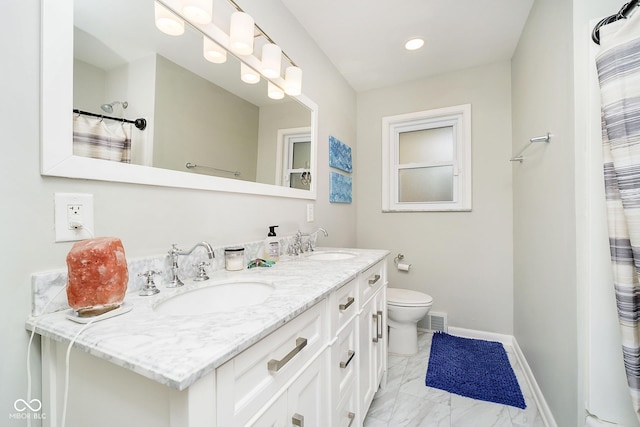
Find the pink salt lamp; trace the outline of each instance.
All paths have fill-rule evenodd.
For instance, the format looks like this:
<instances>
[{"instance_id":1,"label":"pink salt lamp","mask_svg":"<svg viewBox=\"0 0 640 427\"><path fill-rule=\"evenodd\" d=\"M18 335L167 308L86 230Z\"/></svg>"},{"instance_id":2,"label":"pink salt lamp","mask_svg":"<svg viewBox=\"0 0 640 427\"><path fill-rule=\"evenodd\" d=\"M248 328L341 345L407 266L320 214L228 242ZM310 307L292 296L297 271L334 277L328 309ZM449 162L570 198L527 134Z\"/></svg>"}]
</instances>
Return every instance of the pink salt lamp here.
<instances>
[{"instance_id":1,"label":"pink salt lamp","mask_svg":"<svg viewBox=\"0 0 640 427\"><path fill-rule=\"evenodd\" d=\"M75 310L79 316L84 317L95 316L120 307L124 300L128 282L128 270L123 246L120 239L111 237L102 237L82 241L75 243L69 252L66 259L68 270L67 295L69 306Z\"/></svg>"}]
</instances>

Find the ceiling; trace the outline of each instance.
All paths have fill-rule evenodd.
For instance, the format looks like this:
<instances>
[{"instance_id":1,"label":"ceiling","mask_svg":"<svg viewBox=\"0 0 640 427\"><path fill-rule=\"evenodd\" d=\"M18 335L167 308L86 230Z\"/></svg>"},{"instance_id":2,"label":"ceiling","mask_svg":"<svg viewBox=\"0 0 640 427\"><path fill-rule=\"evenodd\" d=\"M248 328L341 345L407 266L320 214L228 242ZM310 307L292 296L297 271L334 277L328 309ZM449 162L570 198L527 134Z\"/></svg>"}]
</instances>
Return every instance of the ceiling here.
<instances>
[{"instance_id":1,"label":"ceiling","mask_svg":"<svg viewBox=\"0 0 640 427\"><path fill-rule=\"evenodd\" d=\"M448 72L510 59L516 47L530 10L533 0L313 0L281 0L306 30L355 90L360 92ZM406 51L403 47L405 40L418 35L425 39L425 46L417 51Z\"/></svg>"}]
</instances>

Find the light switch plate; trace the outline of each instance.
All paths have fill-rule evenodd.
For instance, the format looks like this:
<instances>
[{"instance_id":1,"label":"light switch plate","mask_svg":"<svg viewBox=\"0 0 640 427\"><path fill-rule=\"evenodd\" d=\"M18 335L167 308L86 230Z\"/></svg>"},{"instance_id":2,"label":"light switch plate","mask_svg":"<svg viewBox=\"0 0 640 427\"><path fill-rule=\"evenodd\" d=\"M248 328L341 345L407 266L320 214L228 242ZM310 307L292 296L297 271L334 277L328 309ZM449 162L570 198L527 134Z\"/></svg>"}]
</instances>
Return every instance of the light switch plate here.
<instances>
[{"instance_id":1,"label":"light switch plate","mask_svg":"<svg viewBox=\"0 0 640 427\"><path fill-rule=\"evenodd\" d=\"M306 205L307 213L307 222L313 222L314 220L314 205L312 204L308 204Z\"/></svg>"},{"instance_id":2,"label":"light switch plate","mask_svg":"<svg viewBox=\"0 0 640 427\"><path fill-rule=\"evenodd\" d=\"M94 219L93 198L93 194L69 193L55 193L54 198L55 242L78 241L94 237Z\"/></svg>"}]
</instances>

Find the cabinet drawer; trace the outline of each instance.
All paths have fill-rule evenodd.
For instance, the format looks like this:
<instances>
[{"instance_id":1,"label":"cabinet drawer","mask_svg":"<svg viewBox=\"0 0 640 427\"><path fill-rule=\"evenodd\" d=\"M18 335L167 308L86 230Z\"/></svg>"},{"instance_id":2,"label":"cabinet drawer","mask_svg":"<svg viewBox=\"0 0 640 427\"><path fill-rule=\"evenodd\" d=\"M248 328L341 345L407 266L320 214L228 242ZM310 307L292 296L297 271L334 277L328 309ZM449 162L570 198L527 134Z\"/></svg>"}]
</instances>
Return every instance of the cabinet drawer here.
<instances>
[{"instance_id":1,"label":"cabinet drawer","mask_svg":"<svg viewBox=\"0 0 640 427\"><path fill-rule=\"evenodd\" d=\"M290 379L300 371L304 365L321 352L326 342L326 300L323 300L284 325L218 368L216 372L217 379L218 425L242 425L270 399L280 391Z\"/></svg>"},{"instance_id":2,"label":"cabinet drawer","mask_svg":"<svg viewBox=\"0 0 640 427\"><path fill-rule=\"evenodd\" d=\"M355 383L357 368L359 357L357 345L357 337L356 333L355 320L353 320L340 332L332 348L331 369L333 392L332 394L340 401L344 396L345 390L352 387Z\"/></svg>"},{"instance_id":3,"label":"cabinet drawer","mask_svg":"<svg viewBox=\"0 0 640 427\"><path fill-rule=\"evenodd\" d=\"M341 287L333 293L330 299L331 308L330 308L332 328L331 329L330 336L334 336L336 332L343 328L345 324L355 317L358 311L359 305L358 281L354 279Z\"/></svg>"},{"instance_id":4,"label":"cabinet drawer","mask_svg":"<svg viewBox=\"0 0 640 427\"><path fill-rule=\"evenodd\" d=\"M360 276L360 304L363 305L387 282L385 260L379 262L365 271Z\"/></svg>"},{"instance_id":5,"label":"cabinet drawer","mask_svg":"<svg viewBox=\"0 0 640 427\"><path fill-rule=\"evenodd\" d=\"M338 427L355 427L360 425L357 413L357 403L355 387L345 389L345 395L336 408L334 414L333 426Z\"/></svg>"}]
</instances>

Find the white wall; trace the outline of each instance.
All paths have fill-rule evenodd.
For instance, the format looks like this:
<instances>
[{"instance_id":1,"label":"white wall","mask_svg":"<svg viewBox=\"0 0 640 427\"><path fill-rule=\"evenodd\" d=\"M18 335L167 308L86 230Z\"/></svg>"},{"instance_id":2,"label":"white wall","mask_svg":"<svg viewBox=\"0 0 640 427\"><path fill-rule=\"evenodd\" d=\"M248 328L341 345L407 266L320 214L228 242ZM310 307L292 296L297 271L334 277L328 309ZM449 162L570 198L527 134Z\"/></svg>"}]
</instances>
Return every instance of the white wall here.
<instances>
[{"instance_id":1,"label":"white wall","mask_svg":"<svg viewBox=\"0 0 640 427\"><path fill-rule=\"evenodd\" d=\"M551 408L559 426L577 425L578 388L577 301L575 262L576 252L574 166L572 11L571 0L538 0L534 4L512 62L513 122L513 150L517 152L531 137L543 135L549 130L553 135L551 143L533 147L523 164L513 164L514 202L514 323L515 335Z\"/></svg>"},{"instance_id":2,"label":"white wall","mask_svg":"<svg viewBox=\"0 0 640 427\"><path fill-rule=\"evenodd\" d=\"M409 274L398 272L390 261L389 286L426 292L434 298L433 311L448 313L449 325L507 334L513 333L512 286L512 232L511 157L510 64L506 61L494 64L433 77L387 88L365 92L358 95L358 153L354 170L358 173L355 183L358 200L358 247L384 247L392 251L392 257L401 252L413 266ZM381 213L381 120L386 116L458 105L471 103L472 113L473 212L451 212Z\"/></svg>"},{"instance_id":3,"label":"white wall","mask_svg":"<svg viewBox=\"0 0 640 427\"><path fill-rule=\"evenodd\" d=\"M163 57L158 55L156 62L156 93L153 162L155 166L176 170L185 170L185 164L189 162L221 169L241 172L238 179L255 181L258 150L259 107L235 95ZM199 168L195 173L202 173L229 178L233 175Z\"/></svg>"},{"instance_id":4,"label":"white wall","mask_svg":"<svg viewBox=\"0 0 640 427\"><path fill-rule=\"evenodd\" d=\"M105 72L101 69L78 59L74 59L74 86L73 103L74 109L78 109L91 112L100 112L100 106L105 103L110 102L106 100L105 91Z\"/></svg>"},{"instance_id":5,"label":"white wall","mask_svg":"<svg viewBox=\"0 0 640 427\"><path fill-rule=\"evenodd\" d=\"M331 205L328 201L328 134L334 132L347 141L355 141L355 94L284 8L277 0L253 0L240 3L304 70L303 90L319 107L319 148L318 199L315 203L316 222L305 223L306 201L280 198L43 177L39 173L39 130L40 2L36 0L4 0L0 16L0 50L3 55L0 90L7 102L0 103L0 125L5 152L0 158L0 193L4 198L1 214L0 256L1 261L0 336L3 345L0 354L0 419L6 420L17 398L26 398L27 385L25 364L28 335L23 326L30 309L30 276L32 272L63 268L71 243L54 243L53 212L53 196L55 192L85 192L94 194L96 234L121 237L128 257L136 257L167 252L172 243L188 246L202 240L223 244L264 238L270 224L280 224L279 233L284 235L321 226L329 230L329 238L319 238L322 245L355 246L355 205ZM34 382L40 382L36 370ZM35 356L33 366L39 365Z\"/></svg>"}]
</instances>

